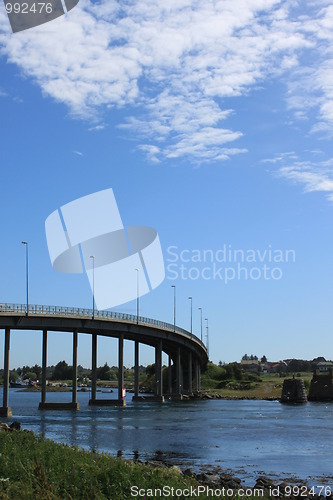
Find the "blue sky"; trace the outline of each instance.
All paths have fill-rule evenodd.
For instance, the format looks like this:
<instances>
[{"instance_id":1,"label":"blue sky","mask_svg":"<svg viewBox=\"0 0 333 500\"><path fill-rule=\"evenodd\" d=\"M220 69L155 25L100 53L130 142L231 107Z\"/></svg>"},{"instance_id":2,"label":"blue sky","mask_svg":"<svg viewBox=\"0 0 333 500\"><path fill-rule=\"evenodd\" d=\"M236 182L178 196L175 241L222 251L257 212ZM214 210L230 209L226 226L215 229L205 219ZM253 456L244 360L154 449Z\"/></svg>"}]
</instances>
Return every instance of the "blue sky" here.
<instances>
[{"instance_id":1,"label":"blue sky","mask_svg":"<svg viewBox=\"0 0 333 500\"><path fill-rule=\"evenodd\" d=\"M25 255L21 240L30 241L30 298L33 303L91 307L91 291L86 276L55 273L50 263L44 229L46 216L62 205L80 197L107 188L113 188L124 225L150 225L158 231L166 264L166 280L155 290L141 299L142 315L173 322L173 284L177 285L177 324L190 328L190 294L193 298L193 331L200 332L200 306L209 320L210 357L214 362L239 360L243 354L265 355L270 359L332 357L333 346L332 325L333 238L332 233L333 192L333 163L332 142L333 120L333 8L328 1L208 1L130 2L104 1L97 3L83 1L67 15L34 29L12 34L3 6L0 11L1 200L0 302L25 302ZM213 266L237 268L238 262L195 262L195 255L206 250L219 251L225 246L241 250L294 252L294 262L245 262L248 274L253 267L278 268L275 279L253 279L232 279L227 283L212 273ZM11 367L41 362L40 333L14 332L12 338ZM49 362L71 361L71 335L50 333ZM185 278L171 279L169 247L176 247L179 258L184 249L193 261L176 263L187 267ZM115 341L100 340L98 363L115 364L117 359ZM79 341L79 364L90 365L90 340L81 334ZM154 362L152 349L142 348L142 363ZM133 347L126 343L125 365L133 365ZM116 309L135 314L135 300ZM200 273L199 279L188 279L189 267ZM202 268L208 267L209 280L202 277ZM0 367L4 344L1 340Z\"/></svg>"}]
</instances>

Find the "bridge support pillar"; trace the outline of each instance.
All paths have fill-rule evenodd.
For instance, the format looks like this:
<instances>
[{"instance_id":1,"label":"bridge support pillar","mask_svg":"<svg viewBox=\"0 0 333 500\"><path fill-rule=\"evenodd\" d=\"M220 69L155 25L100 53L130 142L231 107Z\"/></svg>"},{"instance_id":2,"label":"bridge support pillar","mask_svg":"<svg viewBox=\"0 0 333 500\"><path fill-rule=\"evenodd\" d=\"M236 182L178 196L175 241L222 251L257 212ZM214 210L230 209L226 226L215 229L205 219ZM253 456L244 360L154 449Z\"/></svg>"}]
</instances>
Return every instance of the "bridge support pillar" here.
<instances>
[{"instance_id":1,"label":"bridge support pillar","mask_svg":"<svg viewBox=\"0 0 333 500\"><path fill-rule=\"evenodd\" d=\"M189 394L192 394L193 390L192 379L192 354L190 351L188 359L188 390Z\"/></svg>"},{"instance_id":2,"label":"bridge support pillar","mask_svg":"<svg viewBox=\"0 0 333 500\"><path fill-rule=\"evenodd\" d=\"M124 387L124 370L123 353L124 339L123 335L119 335L118 346L118 405L121 406L126 406L126 404L125 400L122 396L122 392Z\"/></svg>"},{"instance_id":3,"label":"bridge support pillar","mask_svg":"<svg viewBox=\"0 0 333 500\"><path fill-rule=\"evenodd\" d=\"M182 377L181 354L180 347L177 348L176 363L176 396L178 399L182 399Z\"/></svg>"},{"instance_id":4,"label":"bridge support pillar","mask_svg":"<svg viewBox=\"0 0 333 500\"><path fill-rule=\"evenodd\" d=\"M96 396L97 376L97 334L93 333L95 334L92 334L92 370L91 391L91 398L89 402L90 405L92 403L91 402L96 400Z\"/></svg>"},{"instance_id":5,"label":"bridge support pillar","mask_svg":"<svg viewBox=\"0 0 333 500\"><path fill-rule=\"evenodd\" d=\"M198 391L200 391L201 387L201 366L199 362L198 363Z\"/></svg>"},{"instance_id":6,"label":"bridge support pillar","mask_svg":"<svg viewBox=\"0 0 333 500\"><path fill-rule=\"evenodd\" d=\"M45 403L46 401L46 377L47 357L47 330L43 330L42 345L42 388L41 399L41 403Z\"/></svg>"},{"instance_id":7,"label":"bridge support pillar","mask_svg":"<svg viewBox=\"0 0 333 500\"><path fill-rule=\"evenodd\" d=\"M195 392L198 392L199 390L199 364L198 359L195 359L195 389L194 387Z\"/></svg>"},{"instance_id":8,"label":"bridge support pillar","mask_svg":"<svg viewBox=\"0 0 333 500\"><path fill-rule=\"evenodd\" d=\"M163 389L163 384L162 361L162 341L161 338L158 342L157 346L155 348L155 400L158 401L164 402Z\"/></svg>"},{"instance_id":9,"label":"bridge support pillar","mask_svg":"<svg viewBox=\"0 0 333 500\"><path fill-rule=\"evenodd\" d=\"M79 409L79 405L77 402L77 359L78 339L78 331L75 329L73 332L73 372L72 393L72 402L73 406L77 404L77 409Z\"/></svg>"},{"instance_id":10,"label":"bridge support pillar","mask_svg":"<svg viewBox=\"0 0 333 500\"><path fill-rule=\"evenodd\" d=\"M172 392L172 361L171 356L169 356L168 363L168 392L171 396Z\"/></svg>"},{"instance_id":11,"label":"bridge support pillar","mask_svg":"<svg viewBox=\"0 0 333 500\"><path fill-rule=\"evenodd\" d=\"M196 359L195 362L195 391L198 392L200 391L201 373L201 367L198 359Z\"/></svg>"},{"instance_id":12,"label":"bridge support pillar","mask_svg":"<svg viewBox=\"0 0 333 500\"><path fill-rule=\"evenodd\" d=\"M135 340L134 364L134 395L132 399L132 400L136 401L139 397L139 342Z\"/></svg>"},{"instance_id":13,"label":"bridge support pillar","mask_svg":"<svg viewBox=\"0 0 333 500\"><path fill-rule=\"evenodd\" d=\"M6 327L5 332L4 357L4 372L3 395L3 405L0 409L0 416L8 418L12 416L12 412L10 407L8 405L9 383L9 363L10 341L10 329Z\"/></svg>"}]
</instances>

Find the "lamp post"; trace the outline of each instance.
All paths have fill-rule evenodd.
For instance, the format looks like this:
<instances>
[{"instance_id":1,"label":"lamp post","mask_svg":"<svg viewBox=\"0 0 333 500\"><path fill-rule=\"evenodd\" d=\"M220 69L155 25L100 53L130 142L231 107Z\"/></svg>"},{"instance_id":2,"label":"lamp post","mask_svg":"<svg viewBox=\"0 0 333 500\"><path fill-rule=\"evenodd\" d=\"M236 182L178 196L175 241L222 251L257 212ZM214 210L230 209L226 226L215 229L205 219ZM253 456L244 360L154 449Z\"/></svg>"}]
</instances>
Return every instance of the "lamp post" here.
<instances>
[{"instance_id":1,"label":"lamp post","mask_svg":"<svg viewBox=\"0 0 333 500\"><path fill-rule=\"evenodd\" d=\"M22 241L22 244L25 245L26 249L26 297L27 307L26 316L28 316L29 312L29 286L28 265L29 264L28 259L28 242L24 241Z\"/></svg>"},{"instance_id":2,"label":"lamp post","mask_svg":"<svg viewBox=\"0 0 333 500\"><path fill-rule=\"evenodd\" d=\"M176 285L171 285L171 286L174 290L174 332L176 328Z\"/></svg>"},{"instance_id":3,"label":"lamp post","mask_svg":"<svg viewBox=\"0 0 333 500\"><path fill-rule=\"evenodd\" d=\"M193 315L192 312L193 312L192 305L192 296L188 297L191 302L191 316L190 327L190 331L192 335L192 319Z\"/></svg>"},{"instance_id":4,"label":"lamp post","mask_svg":"<svg viewBox=\"0 0 333 500\"><path fill-rule=\"evenodd\" d=\"M209 331L208 322L208 318L205 318L206 324L206 344L208 356L209 358Z\"/></svg>"},{"instance_id":5,"label":"lamp post","mask_svg":"<svg viewBox=\"0 0 333 500\"><path fill-rule=\"evenodd\" d=\"M135 270L137 273L137 325L139 322L139 269L136 268Z\"/></svg>"},{"instance_id":6,"label":"lamp post","mask_svg":"<svg viewBox=\"0 0 333 500\"><path fill-rule=\"evenodd\" d=\"M91 258L89 259L92 259L93 265L93 310L92 319L94 319L95 313L94 315L95 311L95 307L94 292L94 276L95 268L94 264L95 256L93 255L89 257Z\"/></svg>"},{"instance_id":7,"label":"lamp post","mask_svg":"<svg viewBox=\"0 0 333 500\"><path fill-rule=\"evenodd\" d=\"M200 330L201 334L201 338L200 336L202 342L202 307L199 307L198 310L200 310L201 314L201 328Z\"/></svg>"}]
</instances>

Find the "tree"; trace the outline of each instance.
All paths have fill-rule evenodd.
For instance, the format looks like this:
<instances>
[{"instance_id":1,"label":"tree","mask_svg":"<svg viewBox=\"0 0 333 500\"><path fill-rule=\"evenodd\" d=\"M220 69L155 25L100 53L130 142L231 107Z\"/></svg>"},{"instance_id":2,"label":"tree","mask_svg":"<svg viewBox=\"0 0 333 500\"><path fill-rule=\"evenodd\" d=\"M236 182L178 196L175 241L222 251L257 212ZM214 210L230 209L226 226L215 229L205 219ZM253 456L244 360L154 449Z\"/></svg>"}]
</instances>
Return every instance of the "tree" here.
<instances>
[{"instance_id":1,"label":"tree","mask_svg":"<svg viewBox=\"0 0 333 500\"><path fill-rule=\"evenodd\" d=\"M148 365L146 368L146 374L149 376L151 376L155 374L155 362L154 364Z\"/></svg>"},{"instance_id":2,"label":"tree","mask_svg":"<svg viewBox=\"0 0 333 500\"><path fill-rule=\"evenodd\" d=\"M267 363L267 357L264 355L263 355L260 361L262 363Z\"/></svg>"},{"instance_id":3,"label":"tree","mask_svg":"<svg viewBox=\"0 0 333 500\"><path fill-rule=\"evenodd\" d=\"M11 370L9 374L10 376L10 380L15 382L19 377L18 373L14 370Z\"/></svg>"},{"instance_id":4,"label":"tree","mask_svg":"<svg viewBox=\"0 0 333 500\"><path fill-rule=\"evenodd\" d=\"M64 360L60 362L55 366L51 379L56 380L67 380L72 379L73 375L73 368L72 366L68 366L68 365Z\"/></svg>"},{"instance_id":5,"label":"tree","mask_svg":"<svg viewBox=\"0 0 333 500\"><path fill-rule=\"evenodd\" d=\"M97 378L101 380L110 380L111 376L111 370L107 363L108 362L106 362L103 367L101 367L97 368Z\"/></svg>"},{"instance_id":6,"label":"tree","mask_svg":"<svg viewBox=\"0 0 333 500\"><path fill-rule=\"evenodd\" d=\"M37 379L37 377L36 373L32 372L29 372L25 373L25 374L23 378L24 380L28 379L35 380Z\"/></svg>"},{"instance_id":7,"label":"tree","mask_svg":"<svg viewBox=\"0 0 333 500\"><path fill-rule=\"evenodd\" d=\"M41 378L42 369L42 367L36 364L32 367L31 371L35 373L36 374L36 378L39 379Z\"/></svg>"}]
</instances>

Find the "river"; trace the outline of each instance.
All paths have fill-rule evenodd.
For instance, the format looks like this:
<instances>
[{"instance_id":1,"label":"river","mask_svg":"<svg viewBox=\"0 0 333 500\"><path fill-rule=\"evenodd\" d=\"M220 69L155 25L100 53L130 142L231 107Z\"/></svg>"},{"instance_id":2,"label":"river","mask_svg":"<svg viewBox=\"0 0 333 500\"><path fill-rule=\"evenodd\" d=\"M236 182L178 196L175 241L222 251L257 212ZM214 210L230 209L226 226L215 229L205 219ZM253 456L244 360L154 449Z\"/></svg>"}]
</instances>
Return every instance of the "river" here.
<instances>
[{"instance_id":1,"label":"river","mask_svg":"<svg viewBox=\"0 0 333 500\"><path fill-rule=\"evenodd\" d=\"M131 394L127 395L127 407L88 407L89 393L78 392L78 398L81 408L80 412L60 411L38 411L40 393L22 392L18 389L10 389L9 398L13 416L9 421L18 420L22 426L53 440L94 451L104 451L127 458L138 458L142 460L161 459L198 469L204 465L220 466L223 470L231 469L250 485L258 475L264 474L279 478L295 477L306 481L310 485L324 484L332 485L333 460L332 455L333 429L333 403L309 403L298 406L288 406L272 401L243 401L215 400L167 402L163 404L144 402L131 403ZM71 401L71 393L47 393L47 401ZM113 394L98 393L98 398L118 397L116 389Z\"/></svg>"}]
</instances>

